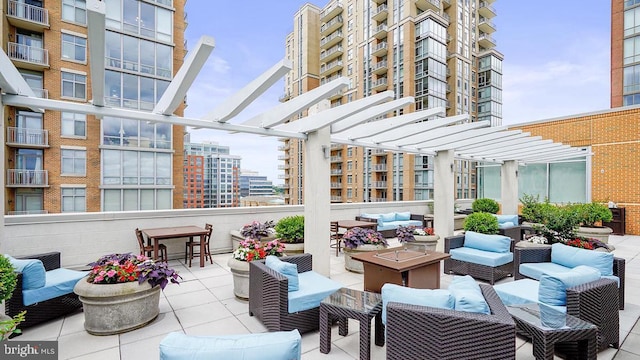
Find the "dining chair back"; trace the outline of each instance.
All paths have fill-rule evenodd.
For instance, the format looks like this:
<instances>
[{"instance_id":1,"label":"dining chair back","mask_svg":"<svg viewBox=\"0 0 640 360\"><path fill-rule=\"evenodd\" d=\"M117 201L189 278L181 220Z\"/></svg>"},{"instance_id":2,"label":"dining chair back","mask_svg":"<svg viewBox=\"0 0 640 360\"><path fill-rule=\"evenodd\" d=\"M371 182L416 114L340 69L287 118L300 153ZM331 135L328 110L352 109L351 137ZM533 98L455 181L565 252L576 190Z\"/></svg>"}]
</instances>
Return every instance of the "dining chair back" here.
<instances>
[{"instance_id":1,"label":"dining chair back","mask_svg":"<svg viewBox=\"0 0 640 360\"><path fill-rule=\"evenodd\" d=\"M189 263L189 267L191 267L194 255L199 255L200 253L199 251L204 251L205 259L208 258L211 264L213 264L213 262L210 250L210 242L212 234L213 229L213 225L207 223L204 228L209 231L204 235L205 244L205 249L200 249L200 241L193 241L192 237L185 244L185 263L188 258ZM194 248L198 247L198 251L194 252Z\"/></svg>"},{"instance_id":2,"label":"dining chair back","mask_svg":"<svg viewBox=\"0 0 640 360\"><path fill-rule=\"evenodd\" d=\"M338 222L336 221L331 221L330 224L330 247L335 248L336 250L336 257L339 256L339 253L341 249L342 238L342 234L339 233L339 229Z\"/></svg>"},{"instance_id":3,"label":"dining chair back","mask_svg":"<svg viewBox=\"0 0 640 360\"><path fill-rule=\"evenodd\" d=\"M148 257L152 257L153 249L153 245L146 245L142 231L138 228L136 228L135 231L139 247L140 255L145 255ZM166 245L160 243L158 247L160 258L160 260L165 262L168 261L167 250Z\"/></svg>"}]
</instances>

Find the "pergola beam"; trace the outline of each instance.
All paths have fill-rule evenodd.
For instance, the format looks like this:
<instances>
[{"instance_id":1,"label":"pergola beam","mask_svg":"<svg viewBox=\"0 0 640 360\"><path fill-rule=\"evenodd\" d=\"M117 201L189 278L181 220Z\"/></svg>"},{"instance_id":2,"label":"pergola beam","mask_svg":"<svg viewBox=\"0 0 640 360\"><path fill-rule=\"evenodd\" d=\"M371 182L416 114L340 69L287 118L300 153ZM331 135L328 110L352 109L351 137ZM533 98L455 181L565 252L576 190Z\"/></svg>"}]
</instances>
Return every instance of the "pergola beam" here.
<instances>
[{"instance_id":1,"label":"pergola beam","mask_svg":"<svg viewBox=\"0 0 640 360\"><path fill-rule=\"evenodd\" d=\"M332 125L331 130L332 134L341 138L355 140L374 136L402 126L424 120L430 117L435 116L444 115L445 109L440 107L431 109L405 114L373 121L366 123L360 123L356 126L349 128L352 123L352 118L346 119L339 123ZM388 104L384 104L364 110L362 113L371 111ZM409 98L413 104L413 97L405 97L392 102L398 102ZM345 126L344 122L350 123ZM359 116L359 113L353 117Z\"/></svg>"},{"instance_id":2,"label":"pergola beam","mask_svg":"<svg viewBox=\"0 0 640 360\"><path fill-rule=\"evenodd\" d=\"M402 127L390 130L378 135L361 139L363 141L378 144L400 139L412 135L429 131L438 128L447 126L459 122L463 121L469 117L468 115L459 115L455 116L419 122L403 126Z\"/></svg>"},{"instance_id":3,"label":"pergola beam","mask_svg":"<svg viewBox=\"0 0 640 360\"><path fill-rule=\"evenodd\" d=\"M416 144L416 147L421 148L430 148L438 150L445 150L458 148L457 147L458 142L468 140L473 140L477 141L484 136L491 135L495 133L500 132L506 129L506 127L491 127L478 128L465 132L463 136L458 133L447 135Z\"/></svg>"},{"instance_id":4,"label":"pergola beam","mask_svg":"<svg viewBox=\"0 0 640 360\"><path fill-rule=\"evenodd\" d=\"M541 140L543 137L531 137L529 133L523 133L519 130L515 131L507 131L503 133L499 133L487 135L485 139L481 142L474 141L474 139L468 139L461 142L461 146L457 146L455 151L473 151L477 149L485 149L498 148L502 146L509 146L515 144L524 143L530 141Z\"/></svg>"},{"instance_id":5,"label":"pergola beam","mask_svg":"<svg viewBox=\"0 0 640 360\"><path fill-rule=\"evenodd\" d=\"M461 136L461 138L465 138L464 132L471 130L490 126L490 121L479 121L481 122L463 123L465 124L447 126L416 134L404 137L404 138L388 142L389 144L399 146L405 146L412 145L418 148L427 147L425 146L421 146L422 143L442 137L454 135Z\"/></svg>"},{"instance_id":6,"label":"pergola beam","mask_svg":"<svg viewBox=\"0 0 640 360\"><path fill-rule=\"evenodd\" d=\"M87 32L89 56L89 61L91 76L91 89L92 103L97 106L104 106L105 69L105 37L106 31L105 22L106 6L105 2L97 0L86 0L87 20Z\"/></svg>"},{"instance_id":7,"label":"pergola beam","mask_svg":"<svg viewBox=\"0 0 640 360\"><path fill-rule=\"evenodd\" d=\"M378 120L375 119L388 113L405 107L415 102L414 98L409 96L398 99L382 104L370 107L359 112L337 123L332 124L330 130L333 135L338 134L342 137L349 137L349 134L353 134L368 130L375 132L377 127L379 127L381 123L391 119L397 119L401 116L396 116L389 118L385 118ZM393 124L386 128L393 128Z\"/></svg>"}]
</instances>

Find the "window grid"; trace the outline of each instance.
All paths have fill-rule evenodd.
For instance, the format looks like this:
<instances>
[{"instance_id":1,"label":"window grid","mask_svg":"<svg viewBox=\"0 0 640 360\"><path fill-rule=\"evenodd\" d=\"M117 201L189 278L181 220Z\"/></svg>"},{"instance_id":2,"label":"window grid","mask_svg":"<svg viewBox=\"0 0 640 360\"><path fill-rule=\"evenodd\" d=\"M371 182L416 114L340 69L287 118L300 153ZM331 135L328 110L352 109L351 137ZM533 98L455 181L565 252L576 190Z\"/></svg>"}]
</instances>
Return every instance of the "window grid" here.
<instances>
[{"instance_id":1,"label":"window grid","mask_svg":"<svg viewBox=\"0 0 640 360\"><path fill-rule=\"evenodd\" d=\"M62 72L62 96L67 97L81 99L86 100L86 75L77 74L65 72Z\"/></svg>"},{"instance_id":2,"label":"window grid","mask_svg":"<svg viewBox=\"0 0 640 360\"><path fill-rule=\"evenodd\" d=\"M87 21L86 12L86 0L62 0L62 19L80 24L86 25Z\"/></svg>"},{"instance_id":3,"label":"window grid","mask_svg":"<svg viewBox=\"0 0 640 360\"><path fill-rule=\"evenodd\" d=\"M86 188L61 188L61 212L86 212Z\"/></svg>"},{"instance_id":4,"label":"window grid","mask_svg":"<svg viewBox=\"0 0 640 360\"><path fill-rule=\"evenodd\" d=\"M63 136L86 137L86 115L77 113L65 112L61 112L61 135Z\"/></svg>"},{"instance_id":5,"label":"window grid","mask_svg":"<svg viewBox=\"0 0 640 360\"><path fill-rule=\"evenodd\" d=\"M68 34L62 32L62 58L65 60L71 60L81 62L86 62L86 56L87 42L86 38L81 37Z\"/></svg>"},{"instance_id":6,"label":"window grid","mask_svg":"<svg viewBox=\"0 0 640 360\"><path fill-rule=\"evenodd\" d=\"M86 173L86 150L61 149L61 161L62 165L61 172L62 175L75 175L84 176Z\"/></svg>"}]
</instances>

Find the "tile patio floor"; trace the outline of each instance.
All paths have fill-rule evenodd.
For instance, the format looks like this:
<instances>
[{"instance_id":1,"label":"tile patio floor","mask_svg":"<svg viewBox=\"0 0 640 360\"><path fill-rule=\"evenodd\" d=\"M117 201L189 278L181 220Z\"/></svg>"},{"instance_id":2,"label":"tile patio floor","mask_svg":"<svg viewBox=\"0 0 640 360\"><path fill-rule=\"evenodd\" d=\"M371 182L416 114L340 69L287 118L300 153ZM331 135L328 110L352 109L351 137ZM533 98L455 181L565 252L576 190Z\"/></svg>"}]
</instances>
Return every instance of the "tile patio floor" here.
<instances>
[{"instance_id":1,"label":"tile patio floor","mask_svg":"<svg viewBox=\"0 0 640 360\"><path fill-rule=\"evenodd\" d=\"M226 264L230 254L214 255L214 264L207 263L205 268L184 266L182 261L171 261L171 265L179 271L184 279L180 286L169 285L161 295L159 316L153 323L141 329L119 335L109 336L92 336L83 330L83 314L79 312L24 331L23 335L14 340L57 340L59 344L59 359L124 360L132 359L159 359L159 342L170 332L181 331L189 335L214 335L265 332L265 328L258 320L248 315L248 302L234 298L232 277ZM610 241L616 247L615 256L626 258L626 307L620 314L620 337L622 344L620 349L608 349L598 354L598 359L640 360L640 325L638 321L640 314L640 236L611 236ZM349 334L345 337L339 335L335 325L332 330L332 348L329 354L319 353L319 335L318 331L302 335L302 359L359 359L359 335L357 323L353 322L349 327ZM353 289L363 289L363 276L345 270L343 256L335 257L331 251L331 278ZM518 359L533 359L531 343L519 337L516 342ZM372 359L384 359L386 355L385 348L375 346L372 341ZM453 276L443 274L441 283L443 288L447 287ZM513 281L509 278L501 281Z\"/></svg>"}]
</instances>

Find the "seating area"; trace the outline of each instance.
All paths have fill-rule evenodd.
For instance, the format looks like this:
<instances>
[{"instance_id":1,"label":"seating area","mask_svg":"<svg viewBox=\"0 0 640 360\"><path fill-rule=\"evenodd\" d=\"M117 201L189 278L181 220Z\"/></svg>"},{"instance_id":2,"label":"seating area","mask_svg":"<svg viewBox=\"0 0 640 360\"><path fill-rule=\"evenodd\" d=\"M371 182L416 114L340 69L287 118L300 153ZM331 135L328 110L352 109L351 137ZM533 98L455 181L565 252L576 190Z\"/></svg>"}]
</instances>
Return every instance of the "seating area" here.
<instances>
[{"instance_id":1,"label":"seating area","mask_svg":"<svg viewBox=\"0 0 640 360\"><path fill-rule=\"evenodd\" d=\"M412 214L409 212L392 212L381 214L373 213L363 213L359 216L356 217L356 220L364 221L377 222L377 231L381 233L386 238L392 238L396 236L396 229L400 226L409 226L424 227L424 215L418 214Z\"/></svg>"},{"instance_id":2,"label":"seating area","mask_svg":"<svg viewBox=\"0 0 640 360\"><path fill-rule=\"evenodd\" d=\"M514 239L501 235L489 235L468 231L464 234L458 235L445 238L444 248L446 253L450 253L452 256L444 261L444 272L447 273L463 275L470 275L475 278L488 281L492 285L498 280L513 275L513 254L515 243Z\"/></svg>"},{"instance_id":3,"label":"seating area","mask_svg":"<svg viewBox=\"0 0 640 360\"><path fill-rule=\"evenodd\" d=\"M250 303L234 297L232 278L227 265L228 254L212 254L214 264L203 267L190 267L182 260L170 260L169 264L180 272L184 279L180 286L167 287L161 294L160 314L154 322L143 328L125 334L98 337L87 334L83 328L83 313L76 312L41 325L27 328L17 340L59 340L59 359L82 358L127 359L136 358L160 358L160 343L171 333L185 334L189 337L226 338L233 335L276 334L265 326L260 318L249 315ZM427 306L407 305L391 302L387 310L387 339L385 347L371 344L371 359L402 358L402 354L409 354L412 345L401 343L426 333L446 339L446 324L462 324L466 327L481 326L475 321L484 321L485 331L475 337L501 345L502 332L486 331L494 326L507 328L511 326L508 316L495 309L502 309L499 303L494 307L496 295L491 294L491 287L486 281L479 281L480 287L492 314L463 313L454 309L437 309ZM627 274L626 281L627 300L625 308L619 312L619 349L608 347L598 353L598 359L640 359L640 354L637 345L640 327L635 325L640 315L640 277ZM320 337L318 329L301 333L301 359L350 359L359 358L360 333L356 322L350 327L346 336L340 335L337 324L332 327L332 348L327 355L320 353ZM636 263L640 257L640 236L612 236L610 242L616 247L615 256L627 260L626 269L635 269L639 267ZM345 287L363 290L363 275L349 272L344 269L344 256L341 252L337 258L331 251L330 262L330 278ZM532 343L526 336L516 335L513 346L516 359L533 359ZM456 338L453 342L445 343L431 339L435 346L437 341L441 347L432 351L445 351L449 348L460 348L455 352L467 358L472 345ZM482 346L482 351L496 353L490 358L513 358L510 345ZM463 278L457 275L441 274L441 289L449 289L454 279ZM515 282L512 278L508 277L497 281L495 287ZM398 332L394 324L399 321L403 328ZM435 327L440 330L435 334L426 329ZM572 290L567 291L567 299L573 299ZM425 321L434 321L432 326L425 325ZM609 280L598 280L612 285ZM455 332L455 325L450 330Z\"/></svg>"}]
</instances>

